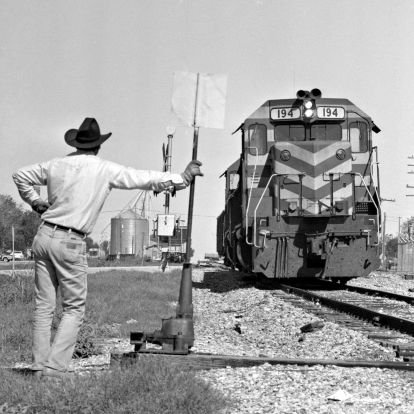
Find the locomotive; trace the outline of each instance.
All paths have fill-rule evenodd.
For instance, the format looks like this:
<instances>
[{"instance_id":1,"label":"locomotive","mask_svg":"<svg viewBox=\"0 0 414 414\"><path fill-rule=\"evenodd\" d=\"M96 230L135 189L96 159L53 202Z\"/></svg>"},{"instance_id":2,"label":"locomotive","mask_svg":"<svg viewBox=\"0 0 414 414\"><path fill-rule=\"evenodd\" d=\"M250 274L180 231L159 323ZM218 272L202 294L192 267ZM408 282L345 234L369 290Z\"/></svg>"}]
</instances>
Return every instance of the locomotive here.
<instances>
[{"instance_id":1,"label":"locomotive","mask_svg":"<svg viewBox=\"0 0 414 414\"><path fill-rule=\"evenodd\" d=\"M345 282L351 278L364 276L380 266L379 234L381 227L381 205L377 148L372 144L372 132L377 133L381 131L368 115L347 99L324 98L319 89L299 90L295 99L278 99L268 100L251 114L234 133L241 131L241 155L225 172L225 208L217 219L217 252L228 266L274 279L287 278L320 278Z\"/></svg>"}]
</instances>

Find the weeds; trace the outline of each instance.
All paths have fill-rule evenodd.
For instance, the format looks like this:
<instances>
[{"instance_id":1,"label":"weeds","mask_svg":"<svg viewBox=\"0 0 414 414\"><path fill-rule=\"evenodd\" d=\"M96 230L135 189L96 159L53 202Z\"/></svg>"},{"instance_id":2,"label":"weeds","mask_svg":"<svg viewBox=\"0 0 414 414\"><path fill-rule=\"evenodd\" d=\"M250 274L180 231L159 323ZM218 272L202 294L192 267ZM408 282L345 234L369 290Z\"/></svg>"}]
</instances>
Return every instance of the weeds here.
<instances>
[{"instance_id":1,"label":"weeds","mask_svg":"<svg viewBox=\"0 0 414 414\"><path fill-rule=\"evenodd\" d=\"M145 329L156 329L160 327L160 319L171 316L171 313L175 311L174 307L177 300L181 273L178 269L167 276L150 273L121 272L111 273L105 272L96 274L89 277L88 284L89 297L88 297L86 314L87 318L96 322L99 326L97 335L108 334L107 330L111 331L116 325L115 336L119 336L119 332L125 336L129 335L129 331L137 325Z\"/></svg>"},{"instance_id":2,"label":"weeds","mask_svg":"<svg viewBox=\"0 0 414 414\"><path fill-rule=\"evenodd\" d=\"M182 413L197 414L218 413L225 403L223 398L216 394L208 384L196 377L193 373L182 371L167 363L154 360L143 361L138 365L128 369L116 369L99 373L78 376L76 380L67 382L35 382L29 377L20 376L15 373L7 372L4 378L0 379L0 401L7 399L8 408L19 407L27 413L128 413L149 414Z\"/></svg>"},{"instance_id":3,"label":"weeds","mask_svg":"<svg viewBox=\"0 0 414 414\"><path fill-rule=\"evenodd\" d=\"M182 413L201 414L216 413L228 404L219 393L191 372L182 371L175 366L155 360L142 361L130 368L78 375L76 380L67 383L36 381L32 378L6 370L0 371L0 413L109 413L136 413L149 414ZM173 316L179 291L180 273L178 269L168 275L119 271L88 276L88 296L85 322L80 331L74 356L83 357L98 353L93 341L98 337L129 335L130 330L151 330L160 328L162 318ZM14 362L29 361L31 344L31 323L33 307L33 278L27 275L19 279L8 277L0 279L0 365L10 365ZM56 329L61 316L61 308L58 307L53 325Z\"/></svg>"},{"instance_id":4,"label":"weeds","mask_svg":"<svg viewBox=\"0 0 414 414\"><path fill-rule=\"evenodd\" d=\"M28 361L31 355L30 351L31 343L31 328L33 308L34 293L32 271L28 270L13 277L0 277L0 311L1 315L0 324L0 361L7 363L17 358L24 361Z\"/></svg>"},{"instance_id":5,"label":"weeds","mask_svg":"<svg viewBox=\"0 0 414 414\"><path fill-rule=\"evenodd\" d=\"M0 302L4 307L13 303L17 303L28 304L32 302L34 298L33 279L33 274L34 274L32 269L26 269L23 271L19 271L16 275L12 277L4 276L0 277Z\"/></svg>"}]
</instances>

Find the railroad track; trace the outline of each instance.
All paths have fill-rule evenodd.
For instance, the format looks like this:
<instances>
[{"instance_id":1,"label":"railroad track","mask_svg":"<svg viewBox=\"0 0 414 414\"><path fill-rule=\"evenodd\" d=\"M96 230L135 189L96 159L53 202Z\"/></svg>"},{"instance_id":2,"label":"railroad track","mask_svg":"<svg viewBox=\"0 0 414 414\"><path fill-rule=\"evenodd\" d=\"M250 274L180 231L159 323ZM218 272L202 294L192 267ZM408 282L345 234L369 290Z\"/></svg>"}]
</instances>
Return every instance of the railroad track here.
<instances>
[{"instance_id":1,"label":"railroad track","mask_svg":"<svg viewBox=\"0 0 414 414\"><path fill-rule=\"evenodd\" d=\"M356 286L351 286L345 285L344 288L348 291L355 292L367 295L386 298L407 303L414 306L414 296L408 296L385 291L368 288ZM327 282L330 283L332 282Z\"/></svg>"},{"instance_id":2,"label":"railroad track","mask_svg":"<svg viewBox=\"0 0 414 414\"><path fill-rule=\"evenodd\" d=\"M128 367L143 360L156 359L164 361L174 365L181 369L204 370L233 367L231 368L250 367L264 364L284 366L295 366L294 370L302 370L296 367L309 367L317 365L326 366L337 366L351 368L361 367L364 368L375 368L414 371L414 363L406 361L401 362L397 361L377 361L355 360L321 359L310 359L302 358L290 359L259 357L228 355L193 353L191 352L186 355L175 355L171 354L128 352L126 353L112 353L110 365L114 368L119 366Z\"/></svg>"},{"instance_id":3,"label":"railroad track","mask_svg":"<svg viewBox=\"0 0 414 414\"><path fill-rule=\"evenodd\" d=\"M384 346L393 348L396 352L396 356L401 358L405 361L414 361L414 298L373 289L369 289L350 286L343 286L330 282L324 281L320 282L314 282L304 287L298 287L293 284L283 283L277 285L278 288L287 293L294 295L289 298L283 297L283 300L287 300L295 305L303 308L322 318L364 333L369 338ZM274 295L280 295L275 290Z\"/></svg>"},{"instance_id":4,"label":"railroad track","mask_svg":"<svg viewBox=\"0 0 414 414\"><path fill-rule=\"evenodd\" d=\"M151 353L142 353L138 351L120 354L111 354L111 365L115 366L119 364L124 365L134 364L146 358L156 358L165 360L182 368L201 370L230 367L248 367L263 364L291 366L295 370L309 369L305 367L320 365L324 366L333 365L345 367L366 367L403 370L414 370L414 361L412 362L409 353L414 347L413 337L414 333L411 326L404 326L404 330L410 333L402 333L396 330L379 326L379 322L384 323L383 319L377 319L374 326L366 320L366 311L357 319L349 314L322 307L321 302L329 298L306 301L300 297L287 293L293 293L294 286L285 286L285 290L275 290L273 294L281 297L283 301L288 300L294 304L314 313L321 317L357 330L363 331L370 338L384 345L393 347L396 351L398 356L403 357L403 361L359 360L317 359L303 358L287 359L264 357L255 357L243 355L231 355L199 353L190 351L187 355L170 355L157 352ZM343 290L342 286L335 284L329 284L331 290ZM373 315L374 318L379 316L384 317L383 312ZM398 326L401 331L401 321ZM324 289L328 288L327 284Z\"/></svg>"}]
</instances>

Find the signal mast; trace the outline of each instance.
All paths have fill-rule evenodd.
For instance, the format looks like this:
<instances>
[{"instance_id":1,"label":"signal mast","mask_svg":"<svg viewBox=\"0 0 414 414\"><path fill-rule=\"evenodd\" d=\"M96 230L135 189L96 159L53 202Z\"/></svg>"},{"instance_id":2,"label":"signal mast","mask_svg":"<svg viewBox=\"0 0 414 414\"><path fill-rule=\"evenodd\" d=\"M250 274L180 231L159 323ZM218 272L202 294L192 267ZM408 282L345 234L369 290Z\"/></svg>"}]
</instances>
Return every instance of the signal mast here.
<instances>
[{"instance_id":1,"label":"signal mast","mask_svg":"<svg viewBox=\"0 0 414 414\"><path fill-rule=\"evenodd\" d=\"M408 159L414 160L412 159L414 159L414 155L410 155L409 157L408 155ZM412 186L408 184L407 183L406 188L414 188L414 186ZM407 197L414 197L414 194L406 194ZM407 172L409 173L407 174L414 174L414 172L413 170L411 170ZM407 164L408 167L414 167L414 164Z\"/></svg>"}]
</instances>

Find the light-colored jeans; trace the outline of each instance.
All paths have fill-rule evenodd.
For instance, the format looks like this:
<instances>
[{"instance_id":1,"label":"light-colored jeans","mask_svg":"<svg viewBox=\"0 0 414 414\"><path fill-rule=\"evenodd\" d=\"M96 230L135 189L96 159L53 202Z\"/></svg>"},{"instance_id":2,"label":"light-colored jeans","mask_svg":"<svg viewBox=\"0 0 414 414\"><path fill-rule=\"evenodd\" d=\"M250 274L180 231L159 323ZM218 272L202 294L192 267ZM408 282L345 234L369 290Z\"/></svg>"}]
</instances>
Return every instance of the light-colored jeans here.
<instances>
[{"instance_id":1,"label":"light-colored jeans","mask_svg":"<svg viewBox=\"0 0 414 414\"><path fill-rule=\"evenodd\" d=\"M77 335L84 317L87 292L87 273L86 244L82 237L75 233L57 229L41 224L33 242L33 251L35 259L35 307L33 329L33 343L32 347L33 359L32 370L41 370L46 367L62 371L67 370L74 351ZM62 299L63 314L52 344L50 344L51 338L51 327L56 304L56 297L59 286Z\"/></svg>"}]
</instances>

